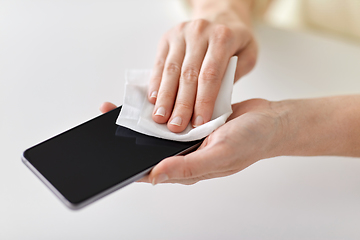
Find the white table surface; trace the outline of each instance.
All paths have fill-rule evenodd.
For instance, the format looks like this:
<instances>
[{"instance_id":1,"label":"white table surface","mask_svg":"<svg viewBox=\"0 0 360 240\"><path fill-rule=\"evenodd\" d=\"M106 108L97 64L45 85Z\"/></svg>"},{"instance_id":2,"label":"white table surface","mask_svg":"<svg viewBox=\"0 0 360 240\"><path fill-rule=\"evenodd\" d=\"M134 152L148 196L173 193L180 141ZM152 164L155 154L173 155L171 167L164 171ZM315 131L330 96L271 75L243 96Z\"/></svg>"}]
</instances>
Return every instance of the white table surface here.
<instances>
[{"instance_id":1,"label":"white table surface","mask_svg":"<svg viewBox=\"0 0 360 240\"><path fill-rule=\"evenodd\" d=\"M93 1L83 0L66 1L62 0L42 1L1 0L0 5L0 100L0 239L252 239L360 239L360 159L337 157L281 157L260 161L239 173L228 177L201 182L191 186L176 185L172 184L153 186L141 183L132 184L79 211L69 211L19 159L23 150L99 114L98 107L104 101L122 102L125 69L138 68L151 68L156 51L157 41L167 29L186 18L180 3L174 0ZM360 45L310 34L288 32L258 25L257 30L260 47L259 61L254 71L235 86L233 100L235 102L255 97L275 100L355 93L360 93Z\"/></svg>"}]
</instances>

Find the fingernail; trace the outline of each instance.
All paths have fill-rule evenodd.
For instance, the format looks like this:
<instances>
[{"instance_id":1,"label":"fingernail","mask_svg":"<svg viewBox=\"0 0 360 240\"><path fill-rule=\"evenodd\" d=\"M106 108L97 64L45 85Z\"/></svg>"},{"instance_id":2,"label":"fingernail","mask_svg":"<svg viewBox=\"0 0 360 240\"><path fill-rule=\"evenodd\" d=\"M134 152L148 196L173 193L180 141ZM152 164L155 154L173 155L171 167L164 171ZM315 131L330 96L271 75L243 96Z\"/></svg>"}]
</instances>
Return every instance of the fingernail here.
<instances>
[{"instance_id":1,"label":"fingernail","mask_svg":"<svg viewBox=\"0 0 360 240\"><path fill-rule=\"evenodd\" d=\"M157 98L157 94L158 92L157 91L153 91L150 96L150 98Z\"/></svg>"},{"instance_id":2,"label":"fingernail","mask_svg":"<svg viewBox=\"0 0 360 240\"><path fill-rule=\"evenodd\" d=\"M203 116L198 115L200 116L197 116L194 122L193 127L195 127L195 128L203 124L204 122L203 118L201 117Z\"/></svg>"},{"instance_id":3,"label":"fingernail","mask_svg":"<svg viewBox=\"0 0 360 240\"><path fill-rule=\"evenodd\" d=\"M168 175L163 173L159 175L152 180L152 185L156 185L156 184L164 182L169 179Z\"/></svg>"},{"instance_id":4,"label":"fingernail","mask_svg":"<svg viewBox=\"0 0 360 240\"><path fill-rule=\"evenodd\" d=\"M158 116L165 116L165 108L163 107L159 107L156 112L155 115Z\"/></svg>"},{"instance_id":5,"label":"fingernail","mask_svg":"<svg viewBox=\"0 0 360 240\"><path fill-rule=\"evenodd\" d=\"M181 126L182 122L182 118L178 116L174 118L173 118L170 123L170 124L178 126Z\"/></svg>"}]
</instances>

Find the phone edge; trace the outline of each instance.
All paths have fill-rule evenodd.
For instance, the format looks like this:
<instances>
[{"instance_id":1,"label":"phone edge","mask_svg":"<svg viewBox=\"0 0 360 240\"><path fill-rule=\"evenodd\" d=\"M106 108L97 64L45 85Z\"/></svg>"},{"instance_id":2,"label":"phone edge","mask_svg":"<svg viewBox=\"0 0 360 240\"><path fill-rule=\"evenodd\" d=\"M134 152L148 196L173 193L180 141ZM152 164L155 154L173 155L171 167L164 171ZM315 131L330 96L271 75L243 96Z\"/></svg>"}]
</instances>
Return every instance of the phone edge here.
<instances>
[{"instance_id":1,"label":"phone edge","mask_svg":"<svg viewBox=\"0 0 360 240\"><path fill-rule=\"evenodd\" d=\"M65 204L69 209L74 210L79 210L92 203L110 194L115 191L128 185L140 179L149 173L155 165L143 171L124 181L117 184L110 188L105 190L94 196L78 204L71 203L40 173L25 157L25 150L21 157L23 163L42 181L57 197L61 202ZM202 142L202 141L198 143L174 155L174 156L187 154L196 149Z\"/></svg>"}]
</instances>

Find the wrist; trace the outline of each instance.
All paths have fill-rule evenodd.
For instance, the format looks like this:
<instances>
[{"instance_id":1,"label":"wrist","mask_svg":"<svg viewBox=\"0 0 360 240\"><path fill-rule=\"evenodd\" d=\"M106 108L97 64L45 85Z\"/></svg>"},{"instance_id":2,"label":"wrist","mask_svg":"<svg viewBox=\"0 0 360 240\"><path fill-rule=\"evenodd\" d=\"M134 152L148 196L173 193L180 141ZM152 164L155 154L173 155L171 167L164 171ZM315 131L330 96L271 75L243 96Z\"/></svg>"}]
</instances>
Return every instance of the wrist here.
<instances>
[{"instance_id":1,"label":"wrist","mask_svg":"<svg viewBox=\"0 0 360 240\"><path fill-rule=\"evenodd\" d=\"M360 112L357 107L360 103L360 96L341 96L310 99L288 100L277 102L273 102L274 108L278 115L282 126L282 130L279 134L279 141L276 147L276 155L301 156L318 156L322 155L343 156L360 156Z\"/></svg>"},{"instance_id":2,"label":"wrist","mask_svg":"<svg viewBox=\"0 0 360 240\"><path fill-rule=\"evenodd\" d=\"M288 128L289 130L288 121L288 115L291 107L287 101L269 101L269 105L270 109L269 114L272 118L267 122L270 123L272 129L274 129L273 133L272 133L267 145L266 150L264 153L266 155L261 158L268 158L286 155L286 147L288 139Z\"/></svg>"}]
</instances>

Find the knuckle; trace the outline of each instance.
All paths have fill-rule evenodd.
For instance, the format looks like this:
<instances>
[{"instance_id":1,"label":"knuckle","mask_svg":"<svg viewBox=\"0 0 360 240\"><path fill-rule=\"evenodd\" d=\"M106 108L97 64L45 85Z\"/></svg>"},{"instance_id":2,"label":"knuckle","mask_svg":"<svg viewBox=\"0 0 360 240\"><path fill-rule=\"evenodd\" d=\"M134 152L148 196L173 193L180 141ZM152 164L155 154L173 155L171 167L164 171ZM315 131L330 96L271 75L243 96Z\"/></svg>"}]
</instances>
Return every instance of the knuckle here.
<instances>
[{"instance_id":1,"label":"knuckle","mask_svg":"<svg viewBox=\"0 0 360 240\"><path fill-rule=\"evenodd\" d=\"M209 68L205 68L201 74L201 76L200 77L203 82L211 82L218 81L220 77L219 71L216 69L212 67L207 67Z\"/></svg>"},{"instance_id":2,"label":"knuckle","mask_svg":"<svg viewBox=\"0 0 360 240\"><path fill-rule=\"evenodd\" d=\"M197 99L196 102L197 106L199 106L199 108L203 108L203 106L208 106L214 104L215 100L211 98L214 96L205 96L207 97L202 97ZM216 96L215 97L216 99Z\"/></svg>"},{"instance_id":3,"label":"knuckle","mask_svg":"<svg viewBox=\"0 0 360 240\"><path fill-rule=\"evenodd\" d=\"M183 177L186 178L191 178L193 175L191 169L188 167L184 167L183 170Z\"/></svg>"},{"instance_id":4,"label":"knuckle","mask_svg":"<svg viewBox=\"0 0 360 240\"><path fill-rule=\"evenodd\" d=\"M158 99L161 99L165 101L165 102L168 101L172 101L174 98L174 93L170 91L166 90L162 90L158 95Z\"/></svg>"},{"instance_id":5,"label":"knuckle","mask_svg":"<svg viewBox=\"0 0 360 240\"><path fill-rule=\"evenodd\" d=\"M183 177L186 178L192 178L194 175L190 164L187 164L188 160L187 162L187 157L185 156L184 160L184 164L182 172Z\"/></svg>"},{"instance_id":6,"label":"knuckle","mask_svg":"<svg viewBox=\"0 0 360 240\"><path fill-rule=\"evenodd\" d=\"M166 72L170 74L179 74L181 69L180 65L176 63L168 63L166 66Z\"/></svg>"},{"instance_id":7,"label":"knuckle","mask_svg":"<svg viewBox=\"0 0 360 240\"><path fill-rule=\"evenodd\" d=\"M197 82L199 75L199 71L194 68L190 67L188 67L184 69L181 76L181 80L185 83L194 84L192 83L197 83Z\"/></svg>"},{"instance_id":8,"label":"knuckle","mask_svg":"<svg viewBox=\"0 0 360 240\"><path fill-rule=\"evenodd\" d=\"M176 103L175 108L179 108L183 110L190 111L192 111L193 107L190 102L183 101L181 100L177 100Z\"/></svg>"},{"instance_id":9,"label":"knuckle","mask_svg":"<svg viewBox=\"0 0 360 240\"><path fill-rule=\"evenodd\" d=\"M165 64L164 60L162 59L157 59L155 62L154 66L159 68L163 68Z\"/></svg>"},{"instance_id":10,"label":"knuckle","mask_svg":"<svg viewBox=\"0 0 360 240\"><path fill-rule=\"evenodd\" d=\"M186 26L187 26L188 22L182 22L176 26L175 29L175 30L180 32L183 31Z\"/></svg>"},{"instance_id":11,"label":"knuckle","mask_svg":"<svg viewBox=\"0 0 360 240\"><path fill-rule=\"evenodd\" d=\"M230 28L224 25L217 25L214 30L214 34L213 38L215 42L222 44L224 44L228 43L232 39L234 34L233 33Z\"/></svg>"},{"instance_id":12,"label":"knuckle","mask_svg":"<svg viewBox=\"0 0 360 240\"><path fill-rule=\"evenodd\" d=\"M196 33L202 33L209 24L209 21L208 21L204 19L197 19L191 22L191 30Z\"/></svg>"}]
</instances>

